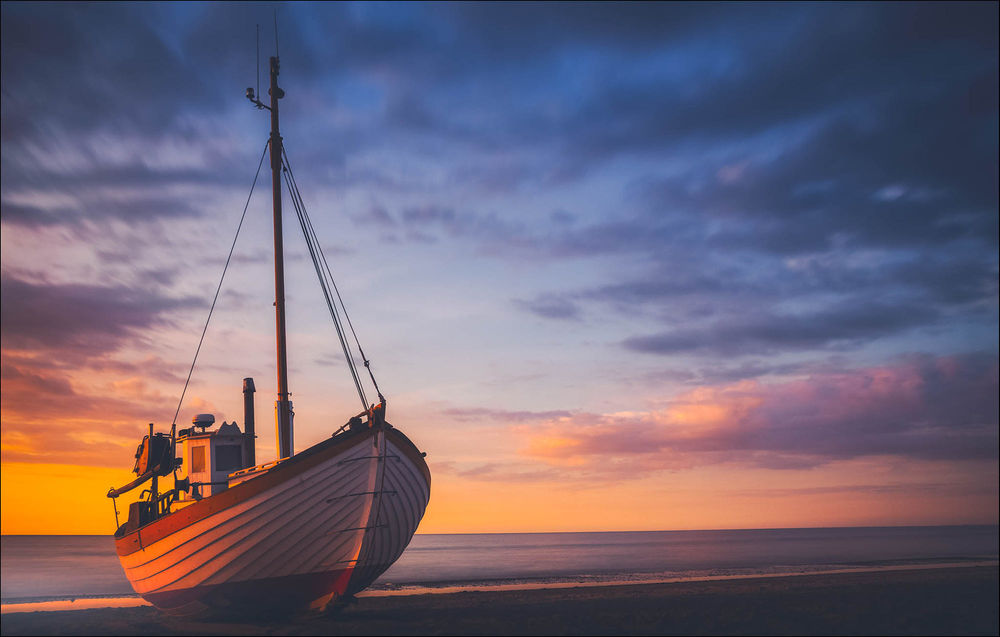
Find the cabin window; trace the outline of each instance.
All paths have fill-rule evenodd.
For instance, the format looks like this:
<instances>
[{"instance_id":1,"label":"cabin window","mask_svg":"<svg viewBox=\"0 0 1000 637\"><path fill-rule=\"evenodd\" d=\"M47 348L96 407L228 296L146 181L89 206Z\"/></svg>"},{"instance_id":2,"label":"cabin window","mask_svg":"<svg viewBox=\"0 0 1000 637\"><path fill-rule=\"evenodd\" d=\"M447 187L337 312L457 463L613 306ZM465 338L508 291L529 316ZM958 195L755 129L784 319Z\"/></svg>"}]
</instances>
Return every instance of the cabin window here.
<instances>
[{"instance_id":1,"label":"cabin window","mask_svg":"<svg viewBox=\"0 0 1000 637\"><path fill-rule=\"evenodd\" d=\"M206 470L205 453L205 446L197 446L192 448L190 472L195 473L203 472Z\"/></svg>"},{"instance_id":2,"label":"cabin window","mask_svg":"<svg viewBox=\"0 0 1000 637\"><path fill-rule=\"evenodd\" d=\"M234 471L242 468L241 446L237 445L218 445L215 449L215 457L216 463L215 470L220 471Z\"/></svg>"}]
</instances>

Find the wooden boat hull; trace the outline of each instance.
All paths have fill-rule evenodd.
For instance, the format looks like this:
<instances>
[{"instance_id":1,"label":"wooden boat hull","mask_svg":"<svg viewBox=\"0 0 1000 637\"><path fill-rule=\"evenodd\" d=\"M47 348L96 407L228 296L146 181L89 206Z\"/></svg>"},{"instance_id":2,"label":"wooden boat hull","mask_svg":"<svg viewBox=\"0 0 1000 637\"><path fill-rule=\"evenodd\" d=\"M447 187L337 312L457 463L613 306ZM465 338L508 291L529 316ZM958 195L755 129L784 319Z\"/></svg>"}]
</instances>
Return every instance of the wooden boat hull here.
<instances>
[{"instance_id":1,"label":"wooden boat hull","mask_svg":"<svg viewBox=\"0 0 1000 637\"><path fill-rule=\"evenodd\" d=\"M416 530L429 500L430 474L422 454L402 433L388 425L339 435L293 456L259 475L115 538L122 567L136 592L161 609L181 615L216 611L244 614L260 614L322 608L340 596L350 595L368 586L400 556Z\"/></svg>"}]
</instances>

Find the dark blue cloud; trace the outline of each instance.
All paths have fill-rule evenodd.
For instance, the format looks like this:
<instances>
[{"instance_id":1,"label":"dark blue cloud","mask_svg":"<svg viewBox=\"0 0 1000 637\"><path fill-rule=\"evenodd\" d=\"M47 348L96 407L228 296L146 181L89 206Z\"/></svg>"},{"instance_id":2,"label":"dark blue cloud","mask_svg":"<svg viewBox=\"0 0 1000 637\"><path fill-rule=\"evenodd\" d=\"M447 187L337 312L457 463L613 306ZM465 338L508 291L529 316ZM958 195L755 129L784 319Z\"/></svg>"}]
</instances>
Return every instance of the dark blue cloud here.
<instances>
[{"instance_id":1,"label":"dark blue cloud","mask_svg":"<svg viewBox=\"0 0 1000 637\"><path fill-rule=\"evenodd\" d=\"M660 322L615 339L631 351L739 355L851 347L928 328L963 330L995 324L997 289L997 4L991 3L822 5L608 4L501 4L289 4L279 8L287 141L301 181L370 195L346 216L389 239L418 244L462 243L487 256L513 261L612 258L630 262L628 270L603 269L604 279L513 300L517 308L548 319L582 321L605 309ZM259 148L215 139L215 123L246 106L241 90L255 83L254 28L260 22L265 62L273 47L270 7L226 4L3 4L3 224L36 227L202 216L208 207L191 197L190 186L242 189ZM200 165L144 162L141 142L168 139L207 149ZM129 151L130 159L110 159L101 153L101 140ZM126 199L101 200L101 188L139 189ZM24 196L40 189L66 195L56 203ZM590 201L594 183L604 184L607 201ZM59 165L70 149L76 163ZM524 203L544 199L542 210Z\"/></svg>"},{"instance_id":2,"label":"dark blue cloud","mask_svg":"<svg viewBox=\"0 0 1000 637\"><path fill-rule=\"evenodd\" d=\"M166 323L172 311L205 305L202 299L191 297L167 297L151 289L80 284L50 284L44 281L31 281L4 274L0 291L4 350L35 350L59 357L68 356L88 358L103 356L136 339L144 329Z\"/></svg>"},{"instance_id":3,"label":"dark blue cloud","mask_svg":"<svg viewBox=\"0 0 1000 637\"><path fill-rule=\"evenodd\" d=\"M169 97L182 92L189 110L221 107L218 94L198 70L197 62L186 57L182 51L173 50L156 29L154 12L137 5L93 4L5 3L3 11L3 81L4 101L3 136L6 143L17 142L46 131L54 124L72 131L91 129L114 121L117 125L157 131L177 116L177 104Z\"/></svg>"},{"instance_id":4,"label":"dark blue cloud","mask_svg":"<svg viewBox=\"0 0 1000 637\"><path fill-rule=\"evenodd\" d=\"M546 294L534 299L520 299L515 302L524 309L541 317L553 319L579 319L581 314L579 306L571 300L557 295Z\"/></svg>"},{"instance_id":5,"label":"dark blue cloud","mask_svg":"<svg viewBox=\"0 0 1000 637\"><path fill-rule=\"evenodd\" d=\"M936 310L921 305L905 304L882 304L870 301L860 304L850 302L828 309L795 314L762 312L748 306L743 314L733 314L703 326L680 328L653 335L632 337L624 340L624 347L634 351L658 354L673 354L685 352L708 352L725 356L766 353L854 345L928 324L935 318Z\"/></svg>"}]
</instances>

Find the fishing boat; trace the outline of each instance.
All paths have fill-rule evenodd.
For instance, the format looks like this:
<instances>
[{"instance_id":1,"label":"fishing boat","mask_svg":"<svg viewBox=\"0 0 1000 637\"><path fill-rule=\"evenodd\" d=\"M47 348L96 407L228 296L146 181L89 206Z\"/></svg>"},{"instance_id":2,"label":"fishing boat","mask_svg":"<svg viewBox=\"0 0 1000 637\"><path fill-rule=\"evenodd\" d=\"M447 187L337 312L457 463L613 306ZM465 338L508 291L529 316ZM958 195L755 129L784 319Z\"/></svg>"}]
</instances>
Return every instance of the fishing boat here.
<instances>
[{"instance_id":1,"label":"fishing boat","mask_svg":"<svg viewBox=\"0 0 1000 637\"><path fill-rule=\"evenodd\" d=\"M356 336L295 182L279 130L279 59L270 57L269 105L247 88L247 97L259 110L270 110L271 132L264 153L270 153L274 231L277 395L275 414L278 457L274 462L256 464L253 378L243 378L244 425L224 422L216 428L214 414L196 414L190 428L178 429L177 420L184 392L168 432L157 432L151 423L135 454L135 481L107 492L112 501L146 484L137 501L129 503L127 520L119 524L117 503L115 545L124 573L137 593L157 607L174 614L263 614L326 609L371 585L403 552L417 528L430 498L430 473L423 454L409 438L386 420L386 401L358 342L356 346L379 399L369 403L345 328ZM332 436L296 454L293 449L293 407L288 390L281 207L283 178L287 186L362 405L362 411L331 426ZM171 477L172 487L161 487Z\"/></svg>"}]
</instances>

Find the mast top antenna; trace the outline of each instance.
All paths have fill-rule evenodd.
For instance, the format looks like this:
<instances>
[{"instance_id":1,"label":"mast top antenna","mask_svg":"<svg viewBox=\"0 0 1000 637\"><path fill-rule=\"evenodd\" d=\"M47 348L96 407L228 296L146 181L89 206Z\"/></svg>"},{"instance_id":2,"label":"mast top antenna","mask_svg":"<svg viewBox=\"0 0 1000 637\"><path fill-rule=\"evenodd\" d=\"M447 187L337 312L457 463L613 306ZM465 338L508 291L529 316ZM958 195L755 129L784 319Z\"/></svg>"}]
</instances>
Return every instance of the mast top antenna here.
<instances>
[{"instance_id":1,"label":"mast top antenna","mask_svg":"<svg viewBox=\"0 0 1000 637\"><path fill-rule=\"evenodd\" d=\"M277 16L277 11L275 7L274 12L274 22L275 44L275 57L279 57L278 37Z\"/></svg>"}]
</instances>

